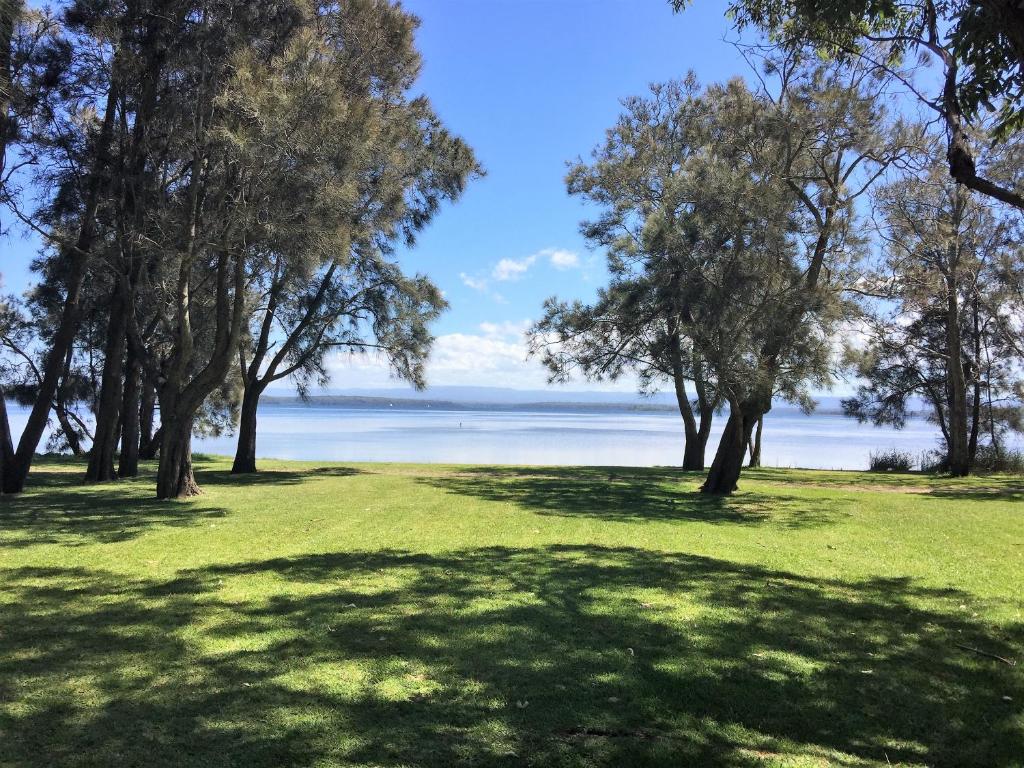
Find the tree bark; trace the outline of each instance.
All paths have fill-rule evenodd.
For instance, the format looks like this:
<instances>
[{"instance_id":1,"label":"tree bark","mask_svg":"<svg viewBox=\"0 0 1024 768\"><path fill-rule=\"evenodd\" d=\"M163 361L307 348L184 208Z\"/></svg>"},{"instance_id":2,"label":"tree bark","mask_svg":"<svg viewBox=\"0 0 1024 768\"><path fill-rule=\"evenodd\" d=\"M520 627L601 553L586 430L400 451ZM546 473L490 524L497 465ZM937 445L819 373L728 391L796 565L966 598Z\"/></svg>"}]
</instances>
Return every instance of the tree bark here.
<instances>
[{"instance_id":1,"label":"tree bark","mask_svg":"<svg viewBox=\"0 0 1024 768\"><path fill-rule=\"evenodd\" d=\"M63 371L63 362L77 332L81 292L86 275L92 247L96 238L96 216L109 162L108 156L119 95L115 77L109 89L97 145L97 155L89 174L78 237L74 246L66 249L66 255L70 262L66 280L66 292L59 325L44 363L42 380L36 398L21 436L15 456L4 475L4 490L9 493L17 493L23 489L36 450L46 427L50 411ZM115 74L118 68L115 62Z\"/></svg>"},{"instance_id":2,"label":"tree bark","mask_svg":"<svg viewBox=\"0 0 1024 768\"><path fill-rule=\"evenodd\" d=\"M191 444L192 419L170 418L162 421L162 434L160 450L160 460L157 476L157 498L163 499L174 498L186 498L200 494L201 490L196 482L192 467Z\"/></svg>"},{"instance_id":3,"label":"tree bark","mask_svg":"<svg viewBox=\"0 0 1024 768\"><path fill-rule=\"evenodd\" d=\"M67 392L74 352L74 344L68 346L65 356L63 366L53 405L53 409L73 456L78 457L82 456L83 452L79 435L69 415L69 410L67 404Z\"/></svg>"},{"instance_id":4,"label":"tree bark","mask_svg":"<svg viewBox=\"0 0 1024 768\"><path fill-rule=\"evenodd\" d=\"M954 477L967 476L971 470L968 452L968 418L967 391L963 357L961 323L958 291L956 243L948 245L949 259L945 276L946 290L946 379L949 437L947 446L949 470Z\"/></svg>"},{"instance_id":5,"label":"tree bark","mask_svg":"<svg viewBox=\"0 0 1024 768\"><path fill-rule=\"evenodd\" d=\"M730 414L713 461L704 484L700 487L702 493L712 495L727 495L735 492L743 466L743 462L752 431L758 419L768 412L770 405L765 407L763 403L751 400L743 403L736 401L730 402Z\"/></svg>"},{"instance_id":6,"label":"tree bark","mask_svg":"<svg viewBox=\"0 0 1024 768\"><path fill-rule=\"evenodd\" d=\"M127 319L125 306L120 285L115 281L110 300L107 338L104 352L105 356L93 443L85 478L85 483L116 480L115 460L119 438L119 426L124 392Z\"/></svg>"},{"instance_id":7,"label":"tree bark","mask_svg":"<svg viewBox=\"0 0 1024 768\"><path fill-rule=\"evenodd\" d=\"M154 384L143 371L139 413L139 460L152 460L156 456L159 445L159 436L155 435L153 431L156 401L156 392Z\"/></svg>"},{"instance_id":8,"label":"tree bark","mask_svg":"<svg viewBox=\"0 0 1024 768\"><path fill-rule=\"evenodd\" d=\"M251 474L257 471L256 462L257 412L259 399L261 392L261 386L251 381L246 381L240 415L239 433L235 457L231 471L232 474Z\"/></svg>"},{"instance_id":9,"label":"tree bark","mask_svg":"<svg viewBox=\"0 0 1024 768\"><path fill-rule=\"evenodd\" d=\"M122 404L121 449L118 470L118 475L123 478L137 476L140 447L140 413L141 383L141 365L137 355L129 344L126 368L126 374Z\"/></svg>"},{"instance_id":10,"label":"tree bark","mask_svg":"<svg viewBox=\"0 0 1024 768\"><path fill-rule=\"evenodd\" d=\"M756 468L761 466L761 451L764 416L762 415L757 420L752 439L748 441L749 445L749 457L748 468Z\"/></svg>"},{"instance_id":11,"label":"tree bark","mask_svg":"<svg viewBox=\"0 0 1024 768\"><path fill-rule=\"evenodd\" d=\"M3 492L3 479L6 472L7 465L14 453L13 445L4 391L2 385L0 385L0 496Z\"/></svg>"}]
</instances>

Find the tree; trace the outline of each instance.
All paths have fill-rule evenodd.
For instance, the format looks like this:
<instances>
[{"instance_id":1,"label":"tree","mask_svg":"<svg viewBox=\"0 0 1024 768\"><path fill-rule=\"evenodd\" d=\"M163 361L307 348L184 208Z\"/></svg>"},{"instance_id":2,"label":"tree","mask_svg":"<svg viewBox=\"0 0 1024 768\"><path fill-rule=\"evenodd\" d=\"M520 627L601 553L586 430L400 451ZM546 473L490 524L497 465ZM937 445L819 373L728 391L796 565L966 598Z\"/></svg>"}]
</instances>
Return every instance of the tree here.
<instances>
[{"instance_id":1,"label":"tree","mask_svg":"<svg viewBox=\"0 0 1024 768\"><path fill-rule=\"evenodd\" d=\"M589 380L616 380L629 371L638 375L641 393L655 391L665 382L671 382L684 428L683 470L703 471L706 446L715 412L719 404L713 381L698 352L684 332L674 300L674 291L663 290L643 276L634 276L621 269L608 287L600 290L597 300L591 305L547 299L543 318L529 330L531 354L539 354L553 381L567 381L577 371ZM687 388L687 380L694 382L696 400L691 401Z\"/></svg>"},{"instance_id":2,"label":"tree","mask_svg":"<svg viewBox=\"0 0 1024 768\"><path fill-rule=\"evenodd\" d=\"M651 313L615 312L611 317L640 317L639 326L663 330L666 340L686 338L691 360L698 360L717 394L730 408L730 417L704 487L709 494L733 491L754 426L770 408L776 394L807 404L806 383L827 380L827 331L834 314L831 293L817 289L827 255L838 268L837 250L849 251L848 242L836 243L847 233L849 176L830 182L855 157L850 148L865 143L855 132L869 115L863 115L838 139L837 121L848 120L857 101L842 89L844 107L831 109L823 119L791 87L781 105L735 81L702 91L692 77L685 82L653 87L651 98L626 100L626 111L590 164L578 163L570 173L570 185L601 206L600 217L584 225L584 234L608 249L614 278L654 287ZM621 340L642 338L622 322L612 323L594 349L625 349ZM571 312L549 304L549 315L571 319ZM820 245L819 207L829 238ZM821 157L833 139L832 157ZM660 324L643 326L652 315Z\"/></svg>"},{"instance_id":3,"label":"tree","mask_svg":"<svg viewBox=\"0 0 1024 768\"><path fill-rule=\"evenodd\" d=\"M260 396L271 383L291 377L297 381L300 393L304 395L311 381L324 386L329 380L325 357L329 351L362 351L373 348L382 352L397 375L419 387L424 386L424 364L433 340L427 326L447 306L436 287L425 277L406 278L397 265L378 257L372 268L363 258L355 269L331 263L304 292L275 280L255 338L243 342L240 352L240 367L244 389L239 426L239 436L232 474L256 472L257 410ZM271 342L271 329L275 324L285 329L285 335Z\"/></svg>"},{"instance_id":4,"label":"tree","mask_svg":"<svg viewBox=\"0 0 1024 768\"><path fill-rule=\"evenodd\" d=\"M271 312L265 304L261 320L286 324L282 337L254 335L261 361L275 338L279 343L269 372L243 356L242 365L255 388L292 366L315 370L323 341L330 341L349 298L369 295L335 280L374 271L372 253L391 232L413 232L430 218L441 198L456 195L475 164L466 145L445 132L424 101L405 98L420 64L413 43L415 19L393 4L375 0L326 7L297 1L285 7L272 2L205 9L192 31L188 57L172 63L177 75L159 118L163 135L171 136L160 178L172 180L160 193L149 246L159 279L149 278L160 317L154 339L144 343L140 318L128 315L129 336L135 349L146 350L144 365L157 383L161 416L158 497L183 496L199 491L191 472L190 437L199 410L232 371L257 301L276 299ZM395 292L389 295L398 304L377 316L394 318L407 307ZM259 285L267 278L274 289L262 297ZM416 168L411 177L389 178Z\"/></svg>"},{"instance_id":5,"label":"tree","mask_svg":"<svg viewBox=\"0 0 1024 768\"><path fill-rule=\"evenodd\" d=\"M4 473L4 492L17 492L23 489L35 452L47 424L50 411L68 367L81 313L82 289L86 279L93 248L98 239L97 215L109 174L117 105L124 74L117 65L95 69L92 56L70 58L67 39L46 48L39 68L44 96L40 101L38 127L22 138L32 163L47 155L66 174L75 175L78 183L59 185L64 191L74 190L73 201L58 193L42 217L51 226L47 228L21 210L16 196L8 191L3 200L17 217L54 243L57 259L62 260L63 292L58 321L39 370L39 381L32 407L14 455L7 461ZM116 63L129 27L127 17L114 36L104 40L114 51L109 61ZM45 168L37 178L41 187L52 188L53 169ZM66 12L67 25L73 28L77 4ZM96 105L91 96L97 89L105 94ZM73 205L75 215L67 215Z\"/></svg>"},{"instance_id":6,"label":"tree","mask_svg":"<svg viewBox=\"0 0 1024 768\"><path fill-rule=\"evenodd\" d=\"M809 47L821 49L842 60L858 59L900 78L922 104L935 112L943 123L947 137L946 158L951 177L960 184L1024 211L1024 186L1019 175L1002 183L995 181L985 162L980 162L970 132L979 125L981 110L997 111L999 117L992 134L1002 139L1024 127L1024 10L1013 0L915 0L899 3L894 0L801 0L795 3L782 0L736 0L728 6L738 28L753 26L765 32L777 43L791 49ZM941 75L938 93L926 96L926 87L896 69L909 54L930 55L938 59ZM670 0L678 11L689 4L688 0Z\"/></svg>"},{"instance_id":7,"label":"tree","mask_svg":"<svg viewBox=\"0 0 1024 768\"><path fill-rule=\"evenodd\" d=\"M999 451L999 429L1005 404L1012 400L1017 371L1011 337L1006 337L1001 319L1004 286L998 270L1010 259L1019 258L1019 228L994 204L949 180L940 164L926 163L922 171L886 185L877 194L884 259L864 283L875 297L865 308L864 328L868 344L848 353L855 372L864 381L853 398L842 401L846 413L863 421L903 427L914 395L923 398L941 431L945 454L943 464L954 477L968 475L976 463L980 435L987 429L993 449Z\"/></svg>"},{"instance_id":8,"label":"tree","mask_svg":"<svg viewBox=\"0 0 1024 768\"><path fill-rule=\"evenodd\" d=\"M292 143L291 159L302 158L301 172L281 175L264 205L277 224L264 245L266 255L257 261L249 287L256 309L239 351L244 394L234 472L254 472L258 398L269 384L292 376L303 394L309 382L327 383L325 356L329 351L377 349L383 352L398 375L421 387L424 382L423 364L432 342L427 326L445 305L439 291L424 276L406 277L391 256L397 241L412 246L417 232L430 222L443 201L458 198L469 178L480 171L470 149L445 129L424 98L409 99L407 91L420 64L409 36L409 19L392 9L382 22L401 33L374 53L374 60L353 61L353 50L310 37L286 55L316 62L315 66L284 67L285 77L276 80L269 72L250 79L251 91L241 96L258 119L259 134L245 137L245 145L259 147L276 142L275 131ZM361 27L381 20L357 16L337 18L337 32L355 40ZM335 137L329 145L322 144L324 134Z\"/></svg>"}]
</instances>

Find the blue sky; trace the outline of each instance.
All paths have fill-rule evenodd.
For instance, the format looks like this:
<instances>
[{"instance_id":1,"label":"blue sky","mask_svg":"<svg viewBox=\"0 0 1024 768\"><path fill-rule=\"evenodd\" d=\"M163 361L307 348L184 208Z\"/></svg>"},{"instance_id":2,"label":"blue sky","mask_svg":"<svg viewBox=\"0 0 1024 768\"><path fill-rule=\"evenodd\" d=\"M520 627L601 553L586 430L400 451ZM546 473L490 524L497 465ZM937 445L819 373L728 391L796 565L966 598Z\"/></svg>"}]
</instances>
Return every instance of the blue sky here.
<instances>
[{"instance_id":1,"label":"blue sky","mask_svg":"<svg viewBox=\"0 0 1024 768\"><path fill-rule=\"evenodd\" d=\"M413 249L400 255L407 270L428 273L444 291L452 308L434 327L439 339L428 375L432 383L537 388L545 381L539 364L525 362L522 329L539 314L541 303L548 295L589 298L605 276L602 254L589 252L577 229L586 212L581 202L565 194L565 162L590 152L619 114L619 99L644 92L649 83L682 77L692 68L704 83L748 72L745 62L724 38L732 35L721 2L702 0L682 14L673 14L666 0L410 0L404 5L422 19L417 41L425 63L416 89L428 95L448 126L472 144L488 175L472 184L459 202L444 208ZM35 244L15 236L3 244L2 272L5 291L20 291L29 283L28 266ZM336 361L332 389L393 385L384 368L372 361ZM576 382L573 389L592 389L592 385ZM631 389L628 380L615 388Z\"/></svg>"}]
</instances>

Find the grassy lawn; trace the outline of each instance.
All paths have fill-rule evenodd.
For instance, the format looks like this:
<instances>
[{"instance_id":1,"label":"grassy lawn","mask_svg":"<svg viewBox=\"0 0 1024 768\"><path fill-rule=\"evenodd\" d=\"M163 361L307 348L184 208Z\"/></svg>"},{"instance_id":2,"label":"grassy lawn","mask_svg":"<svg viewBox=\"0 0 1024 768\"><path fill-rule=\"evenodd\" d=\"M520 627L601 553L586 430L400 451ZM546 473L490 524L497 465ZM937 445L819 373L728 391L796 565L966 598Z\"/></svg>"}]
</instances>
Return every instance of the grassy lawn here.
<instances>
[{"instance_id":1,"label":"grassy lawn","mask_svg":"<svg viewBox=\"0 0 1024 768\"><path fill-rule=\"evenodd\" d=\"M1024 766L1024 478L947 481L916 476L764 470L744 474L741 493L718 502L696 496L697 477L667 470L270 463L258 478L234 479L221 459L200 462L204 495L190 502L153 501L151 478L90 488L79 486L80 464L44 462L23 497L0 499L0 766L447 766L451 765L656 766Z\"/></svg>"}]
</instances>

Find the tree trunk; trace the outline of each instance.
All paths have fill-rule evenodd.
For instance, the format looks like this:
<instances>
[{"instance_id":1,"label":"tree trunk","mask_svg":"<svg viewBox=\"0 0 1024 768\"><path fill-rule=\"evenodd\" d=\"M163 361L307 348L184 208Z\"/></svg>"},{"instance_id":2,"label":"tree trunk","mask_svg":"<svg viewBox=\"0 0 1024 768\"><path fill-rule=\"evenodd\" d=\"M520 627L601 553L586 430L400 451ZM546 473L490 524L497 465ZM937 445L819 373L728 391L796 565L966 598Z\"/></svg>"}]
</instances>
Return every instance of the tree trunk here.
<instances>
[{"instance_id":1,"label":"tree trunk","mask_svg":"<svg viewBox=\"0 0 1024 768\"><path fill-rule=\"evenodd\" d=\"M191 442L192 420L165 414L161 427L162 433L160 451L160 460L157 477L157 498L162 499L191 497L202 493L192 471Z\"/></svg>"},{"instance_id":2,"label":"tree trunk","mask_svg":"<svg viewBox=\"0 0 1024 768\"><path fill-rule=\"evenodd\" d=\"M121 450L118 471L120 477L137 477L140 443L140 408L141 386L141 367L137 355L129 345L122 408Z\"/></svg>"},{"instance_id":3,"label":"tree trunk","mask_svg":"<svg viewBox=\"0 0 1024 768\"><path fill-rule=\"evenodd\" d=\"M769 409L753 400L742 403L733 401L730 405L730 414L713 461L707 477L701 488L702 493L714 495L728 495L736 490L750 436L757 421Z\"/></svg>"},{"instance_id":4,"label":"tree trunk","mask_svg":"<svg viewBox=\"0 0 1024 768\"><path fill-rule=\"evenodd\" d=\"M99 406L97 410L94 437L85 479L87 483L113 480L117 478L115 470L115 460L119 438L119 427L124 390L127 317L120 285L114 284L111 297L107 339L104 352L105 356L101 384Z\"/></svg>"},{"instance_id":5,"label":"tree trunk","mask_svg":"<svg viewBox=\"0 0 1024 768\"><path fill-rule=\"evenodd\" d=\"M69 262L66 281L66 291L60 322L45 360L39 390L20 439L15 457L4 474L4 490L9 493L20 492L23 488L36 450L47 425L49 414L63 370L63 363L66 353L71 346L78 328L80 294L86 275L92 247L96 237L96 215L108 164L108 150L111 140L119 95L116 83L112 82L108 92L104 115L97 143L98 151L89 176L78 237L74 246L66 249Z\"/></svg>"},{"instance_id":6,"label":"tree trunk","mask_svg":"<svg viewBox=\"0 0 1024 768\"><path fill-rule=\"evenodd\" d=\"M748 440L749 446L749 457L748 468L756 468L761 466L761 456L762 436L764 417L763 415L757 419L752 440Z\"/></svg>"},{"instance_id":7,"label":"tree trunk","mask_svg":"<svg viewBox=\"0 0 1024 768\"><path fill-rule=\"evenodd\" d=\"M686 379L682 356L682 341L675 323L669 320L668 331L670 338L670 355L677 406L684 424L684 452L682 470L687 471L698 471L704 469L704 452L700 442L697 425L686 388Z\"/></svg>"},{"instance_id":8,"label":"tree trunk","mask_svg":"<svg viewBox=\"0 0 1024 768\"><path fill-rule=\"evenodd\" d=\"M56 416L73 456L78 457L82 456L83 452L79 435L68 413L67 398L68 380L71 374L71 368L74 352L74 346L70 345L67 350L64 361L60 382L57 389L53 407Z\"/></svg>"},{"instance_id":9,"label":"tree trunk","mask_svg":"<svg viewBox=\"0 0 1024 768\"><path fill-rule=\"evenodd\" d=\"M3 494L3 479L7 470L7 466L13 455L14 451L4 391L2 385L0 385L0 494Z\"/></svg>"},{"instance_id":10,"label":"tree trunk","mask_svg":"<svg viewBox=\"0 0 1024 768\"><path fill-rule=\"evenodd\" d=\"M233 474L247 474L256 472L257 411L261 388L251 381L246 383L240 415L239 433L236 452L231 472Z\"/></svg>"},{"instance_id":11,"label":"tree trunk","mask_svg":"<svg viewBox=\"0 0 1024 768\"><path fill-rule=\"evenodd\" d=\"M699 471L704 469L704 451L700 441L697 425L685 386L685 380L680 370L674 376L674 383L678 409L682 418L684 427L684 452L682 470L687 471Z\"/></svg>"},{"instance_id":12,"label":"tree trunk","mask_svg":"<svg viewBox=\"0 0 1024 768\"><path fill-rule=\"evenodd\" d=\"M947 448L948 454L949 471L955 477L967 476L971 470L968 454L968 415L966 383L964 369L959 305L957 293L956 262L957 255L951 252L957 247L950 244L951 253L949 270L946 276L946 333L947 351L946 378L949 437Z\"/></svg>"},{"instance_id":13,"label":"tree trunk","mask_svg":"<svg viewBox=\"0 0 1024 768\"><path fill-rule=\"evenodd\" d=\"M153 434L153 429L156 401L156 390L152 382L144 372L142 380L142 387L139 410L139 460L152 460L157 454L159 443L159 436Z\"/></svg>"}]
</instances>

